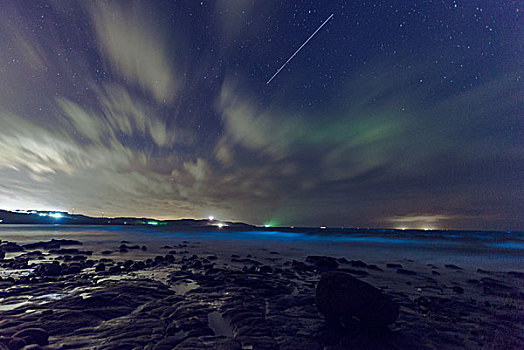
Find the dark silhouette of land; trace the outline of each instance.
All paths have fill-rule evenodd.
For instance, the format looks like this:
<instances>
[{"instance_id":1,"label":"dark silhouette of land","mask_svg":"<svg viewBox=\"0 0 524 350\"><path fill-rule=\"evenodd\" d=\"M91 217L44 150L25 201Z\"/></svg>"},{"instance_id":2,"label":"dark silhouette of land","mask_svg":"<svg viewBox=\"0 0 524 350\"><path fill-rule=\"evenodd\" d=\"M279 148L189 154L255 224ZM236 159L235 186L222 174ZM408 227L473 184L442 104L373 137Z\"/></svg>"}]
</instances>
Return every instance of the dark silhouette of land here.
<instances>
[{"instance_id":1,"label":"dark silhouette of land","mask_svg":"<svg viewBox=\"0 0 524 350\"><path fill-rule=\"evenodd\" d=\"M231 222L218 220L200 219L162 220L151 219L153 218L119 217L110 218L100 217L92 217L84 215L58 211L38 211L34 210L14 212L12 211L0 210L0 224L12 224L71 225L143 225L160 226L179 227L185 229L214 228L212 227L221 228L226 227L229 229L254 229L255 226L239 222Z\"/></svg>"}]
</instances>

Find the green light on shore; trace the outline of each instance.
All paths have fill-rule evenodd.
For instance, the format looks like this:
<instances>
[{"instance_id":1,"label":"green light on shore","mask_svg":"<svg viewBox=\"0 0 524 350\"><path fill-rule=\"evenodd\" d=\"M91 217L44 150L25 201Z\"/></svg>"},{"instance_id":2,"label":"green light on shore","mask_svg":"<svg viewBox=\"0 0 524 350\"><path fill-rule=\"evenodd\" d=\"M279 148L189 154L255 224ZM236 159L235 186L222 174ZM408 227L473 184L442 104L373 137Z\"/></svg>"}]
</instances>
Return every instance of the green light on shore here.
<instances>
[{"instance_id":1,"label":"green light on shore","mask_svg":"<svg viewBox=\"0 0 524 350\"><path fill-rule=\"evenodd\" d=\"M275 220L271 220L266 222L262 225L266 228L274 227L278 226Z\"/></svg>"}]
</instances>

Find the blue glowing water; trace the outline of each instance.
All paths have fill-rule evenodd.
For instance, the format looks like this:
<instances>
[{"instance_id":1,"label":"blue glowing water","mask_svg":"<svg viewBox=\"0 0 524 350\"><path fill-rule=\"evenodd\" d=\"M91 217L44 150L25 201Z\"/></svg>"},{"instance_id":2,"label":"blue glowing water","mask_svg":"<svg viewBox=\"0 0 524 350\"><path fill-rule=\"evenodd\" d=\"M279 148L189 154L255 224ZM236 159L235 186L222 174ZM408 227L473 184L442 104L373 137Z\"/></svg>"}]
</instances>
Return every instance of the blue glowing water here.
<instances>
[{"instance_id":1,"label":"blue glowing water","mask_svg":"<svg viewBox=\"0 0 524 350\"><path fill-rule=\"evenodd\" d=\"M321 254L374 260L381 259L423 259L428 262L436 260L472 264L478 267L501 263L514 269L524 270L524 232L458 231L369 230L333 229L262 229L254 231L229 231L225 229L200 232L187 232L174 231L168 227L134 226L60 226L24 225L0 225L0 239L24 243L57 238L76 239L96 247L113 246L124 240L155 246L177 242L186 241L206 243L213 248L227 249L231 252L253 249L282 250L289 256L295 255Z\"/></svg>"}]
</instances>

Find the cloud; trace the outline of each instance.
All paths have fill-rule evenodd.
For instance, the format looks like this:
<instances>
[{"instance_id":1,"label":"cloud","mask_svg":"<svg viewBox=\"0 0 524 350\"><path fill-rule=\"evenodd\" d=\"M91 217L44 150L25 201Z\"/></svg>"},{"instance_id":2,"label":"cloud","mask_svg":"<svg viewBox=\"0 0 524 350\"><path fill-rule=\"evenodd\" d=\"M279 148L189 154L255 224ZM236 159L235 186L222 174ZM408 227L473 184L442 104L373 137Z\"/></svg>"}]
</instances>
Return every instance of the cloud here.
<instances>
[{"instance_id":1,"label":"cloud","mask_svg":"<svg viewBox=\"0 0 524 350\"><path fill-rule=\"evenodd\" d=\"M92 3L88 7L88 11L91 16L97 36L97 42L103 57L107 59L111 68L120 75L121 80L135 83L152 96L159 102L165 102L169 103L173 101L179 83L172 64L173 56L170 46L167 42L167 33L158 29L158 25L143 14L150 10L137 1L120 5L116 2L101 1ZM174 38L170 38L171 43Z\"/></svg>"}]
</instances>

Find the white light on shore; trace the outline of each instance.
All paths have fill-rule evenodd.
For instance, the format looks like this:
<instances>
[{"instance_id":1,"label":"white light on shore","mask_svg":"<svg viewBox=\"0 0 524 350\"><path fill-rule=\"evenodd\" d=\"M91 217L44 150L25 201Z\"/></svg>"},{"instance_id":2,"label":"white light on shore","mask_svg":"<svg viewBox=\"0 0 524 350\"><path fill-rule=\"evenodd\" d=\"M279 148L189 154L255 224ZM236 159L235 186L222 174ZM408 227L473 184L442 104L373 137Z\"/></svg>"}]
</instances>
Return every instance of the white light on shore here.
<instances>
[{"instance_id":1,"label":"white light on shore","mask_svg":"<svg viewBox=\"0 0 524 350\"><path fill-rule=\"evenodd\" d=\"M62 218L62 214L60 213L53 213L48 215L56 219Z\"/></svg>"},{"instance_id":2,"label":"white light on shore","mask_svg":"<svg viewBox=\"0 0 524 350\"><path fill-rule=\"evenodd\" d=\"M214 216L210 216L208 217L209 221L213 221L214 220Z\"/></svg>"},{"instance_id":3,"label":"white light on shore","mask_svg":"<svg viewBox=\"0 0 524 350\"><path fill-rule=\"evenodd\" d=\"M320 229L326 229L326 226L321 226Z\"/></svg>"},{"instance_id":4,"label":"white light on shore","mask_svg":"<svg viewBox=\"0 0 524 350\"><path fill-rule=\"evenodd\" d=\"M222 228L225 226L227 226L227 225L223 223L220 223L216 224L217 227Z\"/></svg>"},{"instance_id":5,"label":"white light on shore","mask_svg":"<svg viewBox=\"0 0 524 350\"><path fill-rule=\"evenodd\" d=\"M264 226L265 228L269 228L271 226L269 224L265 224Z\"/></svg>"}]
</instances>

